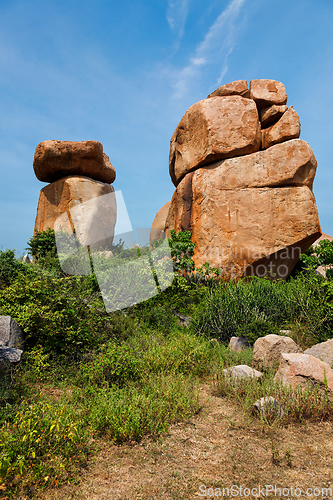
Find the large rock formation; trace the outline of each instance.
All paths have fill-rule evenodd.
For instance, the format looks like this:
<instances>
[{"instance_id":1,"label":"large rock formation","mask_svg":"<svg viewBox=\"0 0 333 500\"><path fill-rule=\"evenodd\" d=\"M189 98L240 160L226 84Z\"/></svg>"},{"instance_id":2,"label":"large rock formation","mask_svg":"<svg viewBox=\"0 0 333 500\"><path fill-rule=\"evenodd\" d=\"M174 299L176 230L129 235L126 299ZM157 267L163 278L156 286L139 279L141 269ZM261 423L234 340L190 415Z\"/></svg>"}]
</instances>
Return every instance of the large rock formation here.
<instances>
[{"instance_id":1,"label":"large rock formation","mask_svg":"<svg viewBox=\"0 0 333 500\"><path fill-rule=\"evenodd\" d=\"M53 140L40 143L36 149L33 166L38 179L43 181L52 182L41 190L39 198L35 223L35 231L42 231L50 228L56 231L62 229L71 234L75 234L81 244L86 246L110 248L113 242L114 230L117 216L116 201L113 187L109 184L115 180L115 171L103 149L102 144L96 141L71 142Z\"/></svg>"},{"instance_id":2,"label":"large rock formation","mask_svg":"<svg viewBox=\"0 0 333 500\"><path fill-rule=\"evenodd\" d=\"M71 233L75 232L81 244L95 247L102 246L108 248L112 245L117 214L114 188L109 184L100 182L87 177L69 176L49 184L40 191L35 227L35 231L42 231L51 228L56 231L61 229Z\"/></svg>"},{"instance_id":3,"label":"large rock formation","mask_svg":"<svg viewBox=\"0 0 333 500\"><path fill-rule=\"evenodd\" d=\"M152 224L150 232L150 242L152 242L156 240L163 239L165 238L165 233L164 231L166 220L169 210L171 204L171 200L165 203L165 204L157 213Z\"/></svg>"},{"instance_id":4,"label":"large rock formation","mask_svg":"<svg viewBox=\"0 0 333 500\"><path fill-rule=\"evenodd\" d=\"M168 237L171 230L182 231L191 230L192 239L197 246L194 257L197 267L207 262L212 266L220 268L227 279L253 274L261 276L268 275L272 278L287 278L298 260L300 253L304 252L321 234L316 204L312 189L317 163L310 145L299 139L300 129L299 117L293 107L286 107L287 95L283 84L272 80L253 80L247 92L243 81L233 82L219 88L206 99L195 104L186 112L177 127L170 144L170 176L176 187L168 214L165 228Z\"/></svg>"},{"instance_id":5,"label":"large rock formation","mask_svg":"<svg viewBox=\"0 0 333 500\"><path fill-rule=\"evenodd\" d=\"M116 175L115 170L110 161L108 156L103 152L103 147L101 143L96 141L83 141L81 142L69 141L47 140L40 143L35 150L33 165L36 177L41 181L46 182L53 182L66 176L75 175L79 175L86 176L105 183L110 183L114 182Z\"/></svg>"}]
</instances>

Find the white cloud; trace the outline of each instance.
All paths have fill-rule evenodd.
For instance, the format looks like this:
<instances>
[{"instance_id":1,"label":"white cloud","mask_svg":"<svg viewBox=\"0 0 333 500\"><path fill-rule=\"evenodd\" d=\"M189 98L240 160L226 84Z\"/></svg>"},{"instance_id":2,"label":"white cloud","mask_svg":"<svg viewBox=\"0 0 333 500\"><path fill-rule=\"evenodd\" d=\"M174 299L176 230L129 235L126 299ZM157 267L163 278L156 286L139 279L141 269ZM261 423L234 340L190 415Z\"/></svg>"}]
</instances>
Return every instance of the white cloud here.
<instances>
[{"instance_id":1,"label":"white cloud","mask_svg":"<svg viewBox=\"0 0 333 500\"><path fill-rule=\"evenodd\" d=\"M191 80L200 76L200 71L212 64L219 62L219 67L220 75L216 82L219 86L228 69L227 62L229 56L233 50L236 36L236 24L241 8L246 0L232 0L224 11L218 17L209 29L202 42L196 48L194 56L190 60L189 64L182 69L179 73L175 88L174 97L178 98L183 96L187 90Z\"/></svg>"},{"instance_id":2,"label":"white cloud","mask_svg":"<svg viewBox=\"0 0 333 500\"><path fill-rule=\"evenodd\" d=\"M189 10L190 0L168 0L167 19L169 25L171 30L175 32L177 37L175 47L176 51L179 47L180 41L184 34L185 25Z\"/></svg>"}]
</instances>

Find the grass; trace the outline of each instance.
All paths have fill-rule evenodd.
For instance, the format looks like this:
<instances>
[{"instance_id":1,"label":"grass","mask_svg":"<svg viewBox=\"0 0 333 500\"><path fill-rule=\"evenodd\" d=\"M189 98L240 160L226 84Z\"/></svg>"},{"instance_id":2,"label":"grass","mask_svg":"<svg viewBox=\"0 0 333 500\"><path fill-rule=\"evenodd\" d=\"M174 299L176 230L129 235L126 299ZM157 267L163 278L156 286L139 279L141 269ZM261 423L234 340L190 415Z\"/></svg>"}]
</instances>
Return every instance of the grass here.
<instances>
[{"instance_id":1,"label":"grass","mask_svg":"<svg viewBox=\"0 0 333 500\"><path fill-rule=\"evenodd\" d=\"M274 371L267 371L259 382L251 379L231 381L220 376L224 368L239 364L252 365L252 348L236 353L229 350L227 344L232 335L245 335L252 344L259 336L290 328L295 339L303 348L331 337L333 322L333 284L315 276L300 276L285 283L256 279L227 284L187 282L185 278L158 296L126 310L107 315L92 278L61 278L33 267L25 268L12 262L13 255L6 253L6 267L0 291L0 314L11 314L27 332L27 347L21 366L9 374L0 388L0 489L9 498L30 495L47 488L77 482L80 469L89 465L89 459L96 451L96 443L102 437L115 444L139 442L147 436L156 437L168 431L174 422L185 421L202 410L198 388L203 383L214 384L216 394L235 403L249 420L257 418L252 412L254 402L264 396L272 395L284 409L284 417L261 422L269 428L297 422L333 420L332 403L316 389L293 392L274 382ZM192 316L189 328L180 325L175 312ZM291 460L287 451L286 460Z\"/></svg>"}]
</instances>

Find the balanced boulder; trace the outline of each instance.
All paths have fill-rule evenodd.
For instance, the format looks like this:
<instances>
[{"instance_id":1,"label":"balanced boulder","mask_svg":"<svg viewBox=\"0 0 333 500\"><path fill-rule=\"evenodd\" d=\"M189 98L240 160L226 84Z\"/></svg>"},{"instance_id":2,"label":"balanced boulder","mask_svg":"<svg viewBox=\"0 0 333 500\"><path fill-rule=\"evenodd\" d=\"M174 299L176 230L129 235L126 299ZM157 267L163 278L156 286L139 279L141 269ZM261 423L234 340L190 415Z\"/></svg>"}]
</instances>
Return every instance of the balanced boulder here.
<instances>
[{"instance_id":1,"label":"balanced boulder","mask_svg":"<svg viewBox=\"0 0 333 500\"><path fill-rule=\"evenodd\" d=\"M169 168L171 178L176 187L186 174L199 167L223 159L252 153L259 150L261 142L261 132L257 108L253 100L237 96L214 97L200 101L189 108L179 123L172 137L170 145Z\"/></svg>"},{"instance_id":2,"label":"balanced boulder","mask_svg":"<svg viewBox=\"0 0 333 500\"><path fill-rule=\"evenodd\" d=\"M68 175L83 176L106 183L112 183L115 179L116 175L115 170L110 161L108 156L103 152L103 147L101 143L97 141L83 141L81 142L69 141L48 140L42 142L37 146L34 157L33 165L36 177L41 181L46 182L53 182Z\"/></svg>"},{"instance_id":3,"label":"balanced boulder","mask_svg":"<svg viewBox=\"0 0 333 500\"><path fill-rule=\"evenodd\" d=\"M256 103L259 109L265 107L272 105L285 105L287 101L287 95L285 87L282 83L274 80L266 79L255 79L250 82L250 96Z\"/></svg>"},{"instance_id":4,"label":"balanced boulder","mask_svg":"<svg viewBox=\"0 0 333 500\"><path fill-rule=\"evenodd\" d=\"M300 132L300 121L295 109L286 106L287 96L283 83L272 80L251 80L248 93L246 81L240 80L220 87L205 99L191 106L179 123L170 141L169 170L172 181L176 186L165 224L166 235L170 237L171 230L182 231L189 230L196 247L193 259L197 267L207 263L222 270L221 277L226 279L253 275L287 279L302 254L320 236L321 232L316 204L312 189L317 163L309 143L298 139Z\"/></svg>"}]
</instances>

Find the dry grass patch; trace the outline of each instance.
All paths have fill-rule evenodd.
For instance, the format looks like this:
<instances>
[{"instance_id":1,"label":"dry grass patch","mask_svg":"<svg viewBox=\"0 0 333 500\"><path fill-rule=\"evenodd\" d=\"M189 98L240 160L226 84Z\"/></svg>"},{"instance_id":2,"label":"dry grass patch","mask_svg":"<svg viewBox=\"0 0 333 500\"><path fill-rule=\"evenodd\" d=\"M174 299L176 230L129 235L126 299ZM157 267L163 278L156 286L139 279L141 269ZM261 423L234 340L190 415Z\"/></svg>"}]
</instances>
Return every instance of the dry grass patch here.
<instances>
[{"instance_id":1,"label":"dry grass patch","mask_svg":"<svg viewBox=\"0 0 333 500\"><path fill-rule=\"evenodd\" d=\"M50 490L40 493L36 498L46 500L104 500L155 500L159 499L174 500L178 499L187 500L206 498L199 495L200 484L210 488L229 488L234 485L250 488L268 485L275 485L281 488L299 488L304 492L308 488L333 488L333 431L331 422L292 424L281 427L264 425L258 418L249 419L237 403L215 395L211 387L204 385L200 391L200 400L203 407L200 413L181 423L171 426L167 434L155 440L146 438L140 443L115 446L103 441L97 442L100 450L86 471L82 473L80 486L69 485L57 490ZM273 494L265 498L277 498ZM307 498L303 493L301 498Z\"/></svg>"}]
</instances>

